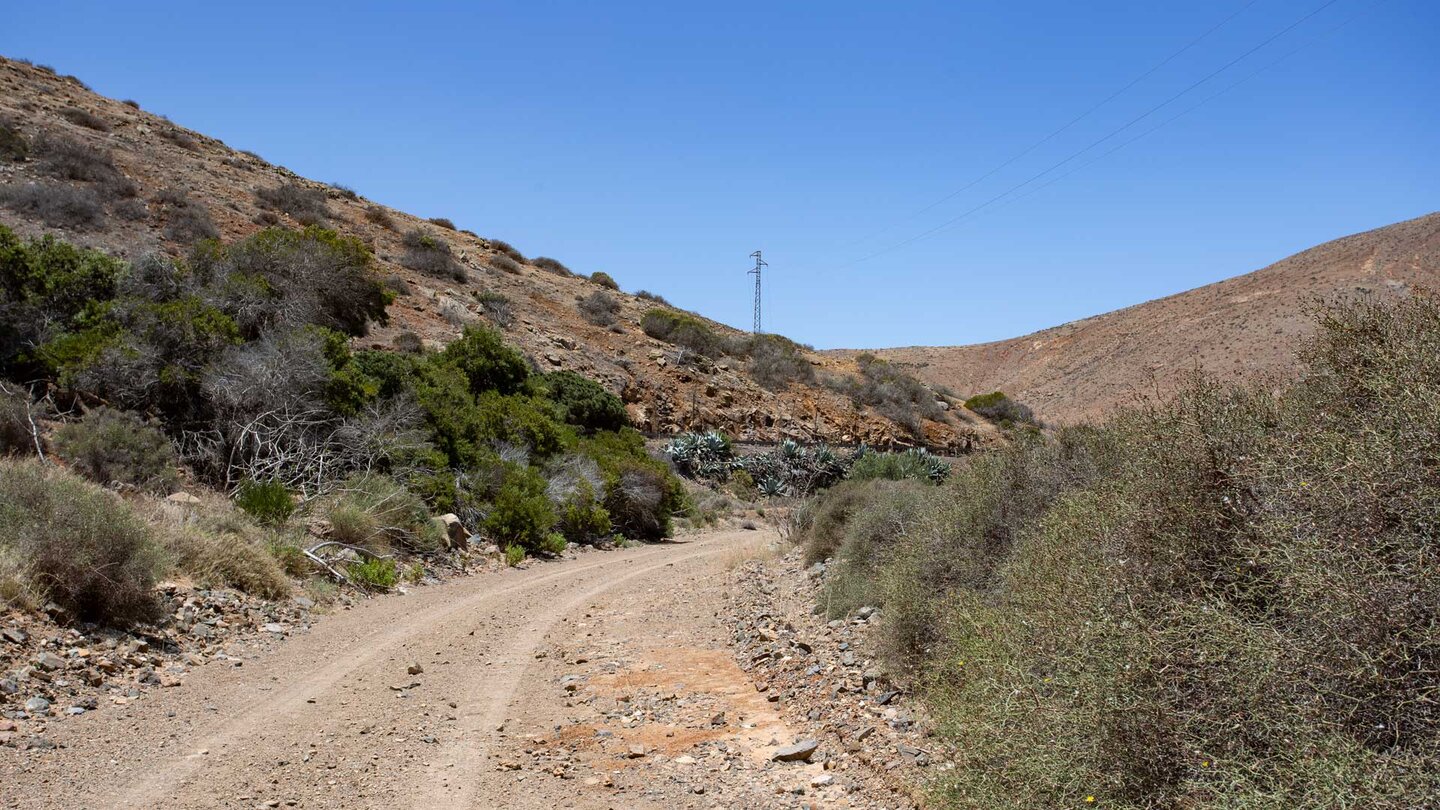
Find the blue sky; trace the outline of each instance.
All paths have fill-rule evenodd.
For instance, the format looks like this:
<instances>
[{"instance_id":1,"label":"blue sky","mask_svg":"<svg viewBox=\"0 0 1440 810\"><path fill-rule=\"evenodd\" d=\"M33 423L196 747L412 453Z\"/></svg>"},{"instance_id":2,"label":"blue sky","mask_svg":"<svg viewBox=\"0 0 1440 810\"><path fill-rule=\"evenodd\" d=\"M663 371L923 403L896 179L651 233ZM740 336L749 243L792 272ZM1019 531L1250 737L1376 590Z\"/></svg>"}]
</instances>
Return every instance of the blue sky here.
<instances>
[{"instance_id":1,"label":"blue sky","mask_svg":"<svg viewBox=\"0 0 1440 810\"><path fill-rule=\"evenodd\" d=\"M1440 177L1440 5L1428 0L1336 0L1282 37L1121 134L1001 201L924 238L914 239L1069 157L1326 4L1326 0L828 2L632 3L82 3L57 1L7 10L0 51L75 73L101 93L125 99L316 179L343 183L378 201L510 241L530 255L553 255L578 271L606 270L628 290L649 289L711 317L742 327L750 322L749 252L761 247L767 260L766 328L821 347L970 343L1013 336L1244 273L1322 241L1435 211ZM1068 122L1228 18L1222 27L1080 122L970 189L922 212ZM1096 156L1243 79L1238 85L1136 142L1087 165Z\"/></svg>"}]
</instances>

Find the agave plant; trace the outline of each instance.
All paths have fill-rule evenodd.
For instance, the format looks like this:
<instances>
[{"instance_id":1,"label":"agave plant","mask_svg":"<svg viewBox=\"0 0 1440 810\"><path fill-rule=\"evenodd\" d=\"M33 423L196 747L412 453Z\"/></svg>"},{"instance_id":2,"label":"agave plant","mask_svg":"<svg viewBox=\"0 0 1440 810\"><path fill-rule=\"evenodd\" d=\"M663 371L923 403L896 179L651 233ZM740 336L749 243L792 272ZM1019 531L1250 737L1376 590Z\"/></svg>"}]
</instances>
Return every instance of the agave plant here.
<instances>
[{"instance_id":1,"label":"agave plant","mask_svg":"<svg viewBox=\"0 0 1440 810\"><path fill-rule=\"evenodd\" d=\"M709 431L704 433L685 433L674 438L666 447L664 451L680 473L689 477L723 480L727 478L733 466L733 452L729 438L716 431Z\"/></svg>"}]
</instances>

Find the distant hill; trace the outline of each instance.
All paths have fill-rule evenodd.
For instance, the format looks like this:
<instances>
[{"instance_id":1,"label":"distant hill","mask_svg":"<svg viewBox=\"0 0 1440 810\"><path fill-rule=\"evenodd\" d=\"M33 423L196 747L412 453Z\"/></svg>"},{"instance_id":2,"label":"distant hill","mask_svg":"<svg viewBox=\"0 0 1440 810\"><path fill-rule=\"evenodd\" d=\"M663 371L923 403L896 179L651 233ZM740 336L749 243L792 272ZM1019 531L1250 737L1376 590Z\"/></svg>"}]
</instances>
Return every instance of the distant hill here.
<instances>
[{"instance_id":1,"label":"distant hill","mask_svg":"<svg viewBox=\"0 0 1440 810\"><path fill-rule=\"evenodd\" d=\"M358 341L361 345L390 345L397 339L441 345L456 337L465 323L489 322L544 370L571 369L598 380L623 398L637 427L658 435L695 428L719 428L744 441L774 441L786 437L882 447L921 444L953 452L985 445L998 436L995 427L962 409L930 412L920 423L921 437L873 407L859 406L824 380L856 374L855 364L800 348L800 366L817 370L776 391L761 386L744 358L698 359L644 333L639 321L659 300L610 289L612 281L552 260L528 257L506 243L378 205L344 187L311 180L144 110L141 103L110 99L94 93L78 79L21 61L0 58L0 223L26 236L49 234L132 259L154 251L183 256L200 237L242 238L272 224L292 228L316 223L365 241L400 294L390 309L391 323ZM578 305L598 292L615 299L607 314L585 318ZM722 339L733 342L745 333L693 316ZM503 188L482 188L475 193L504 195Z\"/></svg>"},{"instance_id":2,"label":"distant hill","mask_svg":"<svg viewBox=\"0 0 1440 810\"><path fill-rule=\"evenodd\" d=\"M961 397L1000 389L1031 406L1042 419L1063 423L1099 416L1139 395L1163 394L1186 371L1198 369L1227 378L1259 379L1291 372L1297 340L1310 331L1312 322L1306 311L1308 303L1356 294L1395 296L1416 287L1440 288L1440 213L1433 214L1328 242L1250 273L1189 291L1008 340L970 346L890 348L871 352L906 367L932 385L948 387ZM843 350L832 353L837 359L854 355L855 351Z\"/></svg>"}]
</instances>

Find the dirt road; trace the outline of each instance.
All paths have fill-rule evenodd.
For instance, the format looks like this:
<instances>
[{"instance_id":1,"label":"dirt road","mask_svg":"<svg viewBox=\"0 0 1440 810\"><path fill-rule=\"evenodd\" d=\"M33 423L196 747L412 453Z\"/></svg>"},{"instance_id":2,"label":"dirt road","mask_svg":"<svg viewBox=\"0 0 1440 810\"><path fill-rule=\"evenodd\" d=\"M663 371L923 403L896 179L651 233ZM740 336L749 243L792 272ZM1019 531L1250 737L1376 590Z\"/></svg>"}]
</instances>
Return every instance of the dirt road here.
<instances>
[{"instance_id":1,"label":"dirt road","mask_svg":"<svg viewBox=\"0 0 1440 810\"><path fill-rule=\"evenodd\" d=\"M859 797L837 789L778 792L821 776L820 765L770 765L770 752L795 740L777 705L766 701L733 662L720 618L727 571L750 551L774 539L762 531L698 534L667 544L580 556L577 560L460 579L401 596L376 599L323 620L309 633L238 667L204 666L181 687L54 725L48 736L61 747L37 753L0 749L0 804L7 808L218 807L390 808L591 807L597 808L855 806Z\"/></svg>"}]
</instances>

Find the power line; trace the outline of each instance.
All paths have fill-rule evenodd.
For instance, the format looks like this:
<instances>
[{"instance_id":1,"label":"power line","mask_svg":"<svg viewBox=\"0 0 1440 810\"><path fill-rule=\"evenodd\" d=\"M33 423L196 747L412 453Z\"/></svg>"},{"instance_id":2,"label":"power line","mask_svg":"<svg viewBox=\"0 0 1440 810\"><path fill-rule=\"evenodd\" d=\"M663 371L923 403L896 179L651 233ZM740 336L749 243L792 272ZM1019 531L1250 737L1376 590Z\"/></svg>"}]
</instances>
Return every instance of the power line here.
<instances>
[{"instance_id":1,"label":"power line","mask_svg":"<svg viewBox=\"0 0 1440 810\"><path fill-rule=\"evenodd\" d=\"M1247 10L1260 0L1250 0L1237 10L1115 91L1056 129L954 191L915 211L849 244L853 246L870 240L904 222L924 214L976 186L1052 140L1152 75L1199 44Z\"/></svg>"},{"instance_id":2,"label":"power line","mask_svg":"<svg viewBox=\"0 0 1440 810\"><path fill-rule=\"evenodd\" d=\"M1332 36L1358 19L1388 3L1391 0L1376 0L1326 31L1217 91L1141 133L1122 142L1076 167L1004 203L1009 205L1029 197L1093 165L1127 146L1148 136L1270 69L1282 63L1301 51Z\"/></svg>"},{"instance_id":3,"label":"power line","mask_svg":"<svg viewBox=\"0 0 1440 810\"><path fill-rule=\"evenodd\" d=\"M1335 4L1340 0L1328 0L1302 17L1200 79L1095 141L1034 175L958 215L918 234L838 266L844 268L865 262L928 237L984 209L1069 163L1208 82L1223 72L1296 28Z\"/></svg>"}]
</instances>

